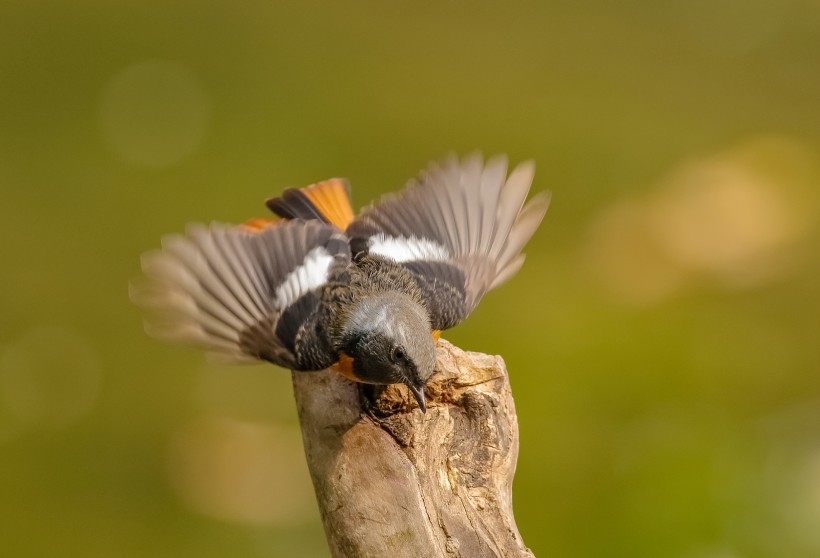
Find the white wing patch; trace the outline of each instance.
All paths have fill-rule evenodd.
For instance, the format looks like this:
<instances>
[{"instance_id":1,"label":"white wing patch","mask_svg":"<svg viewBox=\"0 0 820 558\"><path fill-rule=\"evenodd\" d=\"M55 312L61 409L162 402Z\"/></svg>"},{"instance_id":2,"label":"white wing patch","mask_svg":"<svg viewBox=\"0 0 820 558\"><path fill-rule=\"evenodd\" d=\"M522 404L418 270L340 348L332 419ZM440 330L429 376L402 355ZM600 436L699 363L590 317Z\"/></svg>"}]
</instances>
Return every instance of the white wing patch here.
<instances>
[{"instance_id":1,"label":"white wing patch","mask_svg":"<svg viewBox=\"0 0 820 558\"><path fill-rule=\"evenodd\" d=\"M443 246L431 240L412 236L408 238L403 236L395 237L379 233L369 238L368 245L368 252L387 258L399 263L416 260L446 260L450 259L449 251Z\"/></svg>"},{"instance_id":2,"label":"white wing patch","mask_svg":"<svg viewBox=\"0 0 820 558\"><path fill-rule=\"evenodd\" d=\"M325 284L328 278L329 270L334 259L324 247L316 247L307 254L302 265L293 270L276 290L275 304L277 309L284 309L306 293Z\"/></svg>"}]
</instances>

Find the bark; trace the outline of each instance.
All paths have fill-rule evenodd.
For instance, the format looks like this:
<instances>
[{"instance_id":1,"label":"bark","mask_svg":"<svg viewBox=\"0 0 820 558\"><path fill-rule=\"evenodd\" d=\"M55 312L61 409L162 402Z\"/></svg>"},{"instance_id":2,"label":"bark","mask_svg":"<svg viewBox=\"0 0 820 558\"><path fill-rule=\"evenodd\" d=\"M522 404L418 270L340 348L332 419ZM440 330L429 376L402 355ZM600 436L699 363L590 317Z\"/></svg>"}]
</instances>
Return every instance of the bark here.
<instances>
[{"instance_id":1,"label":"bark","mask_svg":"<svg viewBox=\"0 0 820 558\"><path fill-rule=\"evenodd\" d=\"M422 414L405 386L359 386L332 372L292 375L306 454L331 553L334 558L534 557L520 537L513 517L511 489L518 451L517 420L504 363L500 357L462 351L444 340L438 342L437 371L428 386L428 413Z\"/></svg>"}]
</instances>

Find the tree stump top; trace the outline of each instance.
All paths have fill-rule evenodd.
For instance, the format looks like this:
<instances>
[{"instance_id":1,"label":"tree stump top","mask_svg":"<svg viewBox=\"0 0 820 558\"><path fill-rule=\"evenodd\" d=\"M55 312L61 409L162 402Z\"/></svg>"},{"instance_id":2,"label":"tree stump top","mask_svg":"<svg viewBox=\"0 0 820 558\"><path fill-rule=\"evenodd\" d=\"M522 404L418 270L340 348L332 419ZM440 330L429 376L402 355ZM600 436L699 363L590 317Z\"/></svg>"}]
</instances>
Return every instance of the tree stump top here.
<instances>
[{"instance_id":1,"label":"tree stump top","mask_svg":"<svg viewBox=\"0 0 820 558\"><path fill-rule=\"evenodd\" d=\"M428 557L533 557L519 535L513 515L511 489L518 449L517 419L504 362L500 357L462 351L443 339L438 343L436 372L427 387L429 401L427 414L423 414L404 385L360 386L332 372L292 374L307 458L332 556L336 558Z\"/></svg>"}]
</instances>

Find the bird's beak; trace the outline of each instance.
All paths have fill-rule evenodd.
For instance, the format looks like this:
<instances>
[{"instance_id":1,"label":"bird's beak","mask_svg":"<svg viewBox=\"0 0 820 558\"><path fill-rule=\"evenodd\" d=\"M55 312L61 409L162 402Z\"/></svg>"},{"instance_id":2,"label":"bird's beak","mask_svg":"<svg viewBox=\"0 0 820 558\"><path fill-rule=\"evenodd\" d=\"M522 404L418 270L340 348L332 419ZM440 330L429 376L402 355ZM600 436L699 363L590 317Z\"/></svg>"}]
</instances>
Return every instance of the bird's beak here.
<instances>
[{"instance_id":1,"label":"bird's beak","mask_svg":"<svg viewBox=\"0 0 820 558\"><path fill-rule=\"evenodd\" d=\"M424 390L424 386L416 387L407 383L408 388L413 394L422 412L426 414L426 403Z\"/></svg>"}]
</instances>

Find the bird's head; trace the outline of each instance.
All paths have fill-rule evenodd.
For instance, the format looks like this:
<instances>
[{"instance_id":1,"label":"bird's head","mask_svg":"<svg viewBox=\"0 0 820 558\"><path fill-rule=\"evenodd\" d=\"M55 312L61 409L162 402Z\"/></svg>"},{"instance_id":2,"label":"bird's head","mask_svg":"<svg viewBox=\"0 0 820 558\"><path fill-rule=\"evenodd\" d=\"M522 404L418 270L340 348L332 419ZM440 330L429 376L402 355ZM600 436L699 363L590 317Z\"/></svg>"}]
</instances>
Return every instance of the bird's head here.
<instances>
[{"instance_id":1,"label":"bird's head","mask_svg":"<svg viewBox=\"0 0 820 558\"><path fill-rule=\"evenodd\" d=\"M380 384L404 383L414 395L422 411L426 411L424 388L435 368L435 343L431 334L430 319L425 308L405 294L397 292L386 292L367 297L352 306L343 327L342 344L344 352L353 358L353 375L363 383Z\"/></svg>"}]
</instances>

